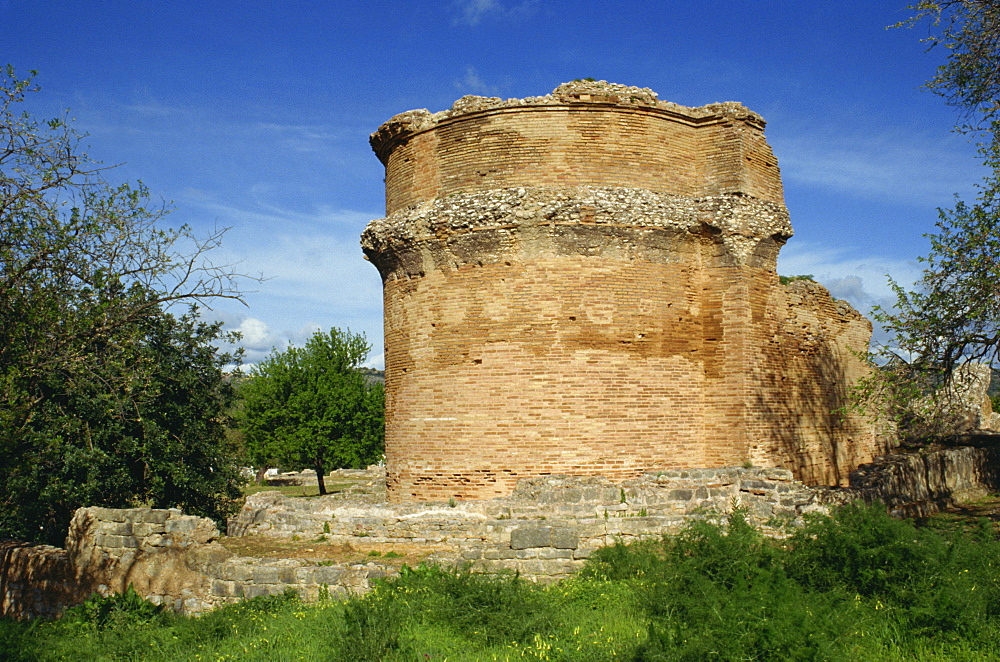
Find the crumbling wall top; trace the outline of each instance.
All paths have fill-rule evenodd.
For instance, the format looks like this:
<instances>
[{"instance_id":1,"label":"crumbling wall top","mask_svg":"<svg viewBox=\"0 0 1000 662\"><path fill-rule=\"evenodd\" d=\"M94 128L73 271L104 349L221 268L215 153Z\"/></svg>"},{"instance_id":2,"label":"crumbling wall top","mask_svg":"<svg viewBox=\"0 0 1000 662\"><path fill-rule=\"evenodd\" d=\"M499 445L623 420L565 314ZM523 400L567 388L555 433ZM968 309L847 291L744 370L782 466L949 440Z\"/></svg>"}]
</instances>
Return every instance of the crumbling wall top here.
<instances>
[{"instance_id":1,"label":"crumbling wall top","mask_svg":"<svg viewBox=\"0 0 1000 662\"><path fill-rule=\"evenodd\" d=\"M381 146L401 136L423 131L460 116L487 111L515 108L593 104L653 109L684 118L696 123L715 120L735 120L745 122L761 130L767 125L763 118L738 102L720 102L697 107L689 107L659 99L657 93L648 88L591 80L576 80L559 85L549 95L506 99L467 95L455 101L450 109L433 113L426 109L411 110L396 115L383 124L369 138L375 153L381 153Z\"/></svg>"}]
</instances>

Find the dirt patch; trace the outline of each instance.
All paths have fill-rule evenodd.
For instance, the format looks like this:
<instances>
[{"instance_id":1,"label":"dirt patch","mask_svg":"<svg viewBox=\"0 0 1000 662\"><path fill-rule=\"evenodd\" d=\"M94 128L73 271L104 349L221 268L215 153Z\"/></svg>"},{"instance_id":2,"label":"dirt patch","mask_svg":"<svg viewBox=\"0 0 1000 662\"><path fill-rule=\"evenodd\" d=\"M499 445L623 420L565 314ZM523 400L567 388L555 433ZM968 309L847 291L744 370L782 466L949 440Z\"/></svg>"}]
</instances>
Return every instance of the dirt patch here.
<instances>
[{"instance_id":1,"label":"dirt patch","mask_svg":"<svg viewBox=\"0 0 1000 662\"><path fill-rule=\"evenodd\" d=\"M442 546L420 546L385 543L373 543L368 545L358 542L346 543L323 540L323 536L309 540L292 540L261 536L246 536L244 537L223 537L220 541L225 548L237 556L263 558L290 558L307 560L319 563L346 564L376 561L384 565L393 565L399 567L403 565L416 566L433 554L449 550Z\"/></svg>"},{"instance_id":2,"label":"dirt patch","mask_svg":"<svg viewBox=\"0 0 1000 662\"><path fill-rule=\"evenodd\" d=\"M941 513L941 517L957 519L971 519L986 518L996 522L1000 522L1000 496L996 495L992 495L982 500L971 503L963 503L947 509Z\"/></svg>"},{"instance_id":3,"label":"dirt patch","mask_svg":"<svg viewBox=\"0 0 1000 662\"><path fill-rule=\"evenodd\" d=\"M980 522L987 520L991 523L994 535L1000 535L1000 495L991 494L979 500L954 505L928 517L915 519L916 524L946 530L956 530L965 532L982 531Z\"/></svg>"}]
</instances>

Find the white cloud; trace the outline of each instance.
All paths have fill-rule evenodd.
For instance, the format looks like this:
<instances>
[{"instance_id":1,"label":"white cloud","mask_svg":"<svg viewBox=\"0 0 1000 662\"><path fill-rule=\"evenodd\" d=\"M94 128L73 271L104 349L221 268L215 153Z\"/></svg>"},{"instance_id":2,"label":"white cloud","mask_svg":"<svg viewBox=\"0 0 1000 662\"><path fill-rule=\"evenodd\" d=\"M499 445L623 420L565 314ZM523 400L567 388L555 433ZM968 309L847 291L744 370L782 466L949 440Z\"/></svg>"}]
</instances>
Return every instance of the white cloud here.
<instances>
[{"instance_id":1,"label":"white cloud","mask_svg":"<svg viewBox=\"0 0 1000 662\"><path fill-rule=\"evenodd\" d=\"M353 211L324 208L296 210L254 203L238 207L190 190L184 206L210 212L221 224L232 226L221 247L214 251L213 258L221 262L238 262L240 272L264 275L265 280L253 286L245 296L249 310L223 301L214 306L213 317L223 319L227 329L239 331L245 336L239 344L246 350L245 362L251 364L260 361L274 348L284 350L290 344L302 345L314 332L336 327L364 334L377 354L382 351L382 300L381 281L375 268L364 259L357 236L371 215Z\"/></svg>"},{"instance_id":2,"label":"white cloud","mask_svg":"<svg viewBox=\"0 0 1000 662\"><path fill-rule=\"evenodd\" d=\"M510 5L500 0L454 0L452 4L458 11L458 15L454 21L455 25L477 26L486 16L493 16L505 18L518 18L533 14L539 5L539 0L526 0Z\"/></svg>"},{"instance_id":3,"label":"white cloud","mask_svg":"<svg viewBox=\"0 0 1000 662\"><path fill-rule=\"evenodd\" d=\"M464 24L470 26L474 26L480 23L484 16L490 13L498 12L502 9L498 0L457 0L453 3L460 12L460 16L456 19L456 23Z\"/></svg>"},{"instance_id":4,"label":"white cloud","mask_svg":"<svg viewBox=\"0 0 1000 662\"><path fill-rule=\"evenodd\" d=\"M455 88L464 93L469 93L486 96L496 96L500 93L498 86L489 85L483 80L474 67L468 66L462 79L455 82Z\"/></svg>"},{"instance_id":5,"label":"white cloud","mask_svg":"<svg viewBox=\"0 0 1000 662\"><path fill-rule=\"evenodd\" d=\"M330 126L301 124L295 125L287 125L274 123L260 122L253 126L260 133L273 134L276 144L296 152L321 152L331 149L330 143L338 140L344 137Z\"/></svg>"},{"instance_id":6,"label":"white cloud","mask_svg":"<svg viewBox=\"0 0 1000 662\"><path fill-rule=\"evenodd\" d=\"M385 360L384 353L380 353L374 356L370 356L368 361L366 361L362 367L367 367L376 369L380 370L384 370Z\"/></svg>"},{"instance_id":7,"label":"white cloud","mask_svg":"<svg viewBox=\"0 0 1000 662\"><path fill-rule=\"evenodd\" d=\"M264 321L255 318L249 317L241 321L239 325L232 330L239 333L241 337L239 344L245 348L249 349L265 351L269 350L274 344L275 338L273 334Z\"/></svg>"},{"instance_id":8,"label":"white cloud","mask_svg":"<svg viewBox=\"0 0 1000 662\"><path fill-rule=\"evenodd\" d=\"M972 192L972 184L983 176L972 147L954 135L935 138L898 131L879 133L872 132L851 134L817 130L802 135L775 133L769 139L779 159L783 178L789 183L817 186L869 199L929 207L949 206L955 193L965 196Z\"/></svg>"},{"instance_id":9,"label":"white cloud","mask_svg":"<svg viewBox=\"0 0 1000 662\"><path fill-rule=\"evenodd\" d=\"M914 260L902 260L881 255L859 255L845 249L821 248L797 241L784 247L778 258L778 272L784 275L812 274L815 279L833 291L835 289L840 293L839 297L849 301L856 300L860 303L869 300L877 303L894 298L886 276L890 276L903 286L910 286L919 278L921 269L919 263Z\"/></svg>"}]
</instances>

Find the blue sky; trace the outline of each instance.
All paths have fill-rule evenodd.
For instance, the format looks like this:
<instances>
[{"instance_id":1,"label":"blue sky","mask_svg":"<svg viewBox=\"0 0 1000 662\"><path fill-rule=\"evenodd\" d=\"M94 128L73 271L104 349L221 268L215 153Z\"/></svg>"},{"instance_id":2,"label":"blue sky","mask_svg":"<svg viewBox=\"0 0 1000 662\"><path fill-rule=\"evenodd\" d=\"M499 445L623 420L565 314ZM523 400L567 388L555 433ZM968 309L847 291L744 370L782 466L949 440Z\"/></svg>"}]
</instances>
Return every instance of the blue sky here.
<instances>
[{"instance_id":1,"label":"blue sky","mask_svg":"<svg viewBox=\"0 0 1000 662\"><path fill-rule=\"evenodd\" d=\"M795 235L781 253L779 273L808 273L863 311L890 300L885 273L907 284L917 277L938 207L952 205L954 193L969 198L983 173L969 138L952 132L957 113L921 86L944 56L924 48L927 27L886 30L907 16L906 1L848 0L834 3L775 0L578 0L414 0L241 2L0 0L0 62L37 71L42 92L31 97L30 110L46 118L67 109L87 138L92 157L119 167L108 175L113 181L142 179L158 198L174 202L170 225L190 224L197 229L232 226L217 258L242 262L241 270L269 278L261 284L247 283L246 306L223 302L208 314L243 332L249 362L332 325L364 333L374 347L370 364L382 366L381 285L376 270L363 259L357 240L367 221L384 215L382 167L367 144L368 135L393 114L416 108L443 110L463 94L522 98L545 94L564 81L586 77L651 88L663 99L690 106L729 100L741 102L768 120L767 135L779 161Z\"/></svg>"}]
</instances>

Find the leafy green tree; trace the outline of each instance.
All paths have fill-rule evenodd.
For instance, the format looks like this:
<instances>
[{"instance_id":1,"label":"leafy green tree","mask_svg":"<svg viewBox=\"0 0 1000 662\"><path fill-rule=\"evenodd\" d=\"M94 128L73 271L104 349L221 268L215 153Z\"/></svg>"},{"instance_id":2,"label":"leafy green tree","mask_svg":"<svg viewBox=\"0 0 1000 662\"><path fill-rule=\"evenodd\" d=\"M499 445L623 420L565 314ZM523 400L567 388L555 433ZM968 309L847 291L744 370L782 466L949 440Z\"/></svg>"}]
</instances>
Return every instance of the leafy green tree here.
<instances>
[{"instance_id":1,"label":"leafy green tree","mask_svg":"<svg viewBox=\"0 0 1000 662\"><path fill-rule=\"evenodd\" d=\"M925 235L931 240L931 252L920 260L926 264L916 292L908 292L893 282L897 297L896 311L880 311L879 320L893 335L906 360L920 373L948 374L958 364L970 360L991 363L1000 359L1000 297L996 296L1000 275L1000 83L1000 4L994 0L925 0L909 7L917 13L906 25L928 20L934 32L927 39L931 49L943 46L948 56L926 86L963 113L957 129L979 138L979 152L988 171L974 203L957 200L954 208L939 210L938 232Z\"/></svg>"},{"instance_id":2,"label":"leafy green tree","mask_svg":"<svg viewBox=\"0 0 1000 662\"><path fill-rule=\"evenodd\" d=\"M957 201L952 209L940 209L936 232L926 235L932 244L928 256L919 258L924 264L923 275L912 292L891 280L897 298L893 308L876 308L872 316L890 333L891 342L874 353L872 361L881 367L863 387L867 394L877 393L903 428L910 427L924 435L948 434L950 426L946 384L957 366L972 361L996 364L1000 359L1000 139L1000 4L994 0L925 0L909 7L916 14L900 26L929 21L932 33L927 39L931 48L944 48L948 57L926 86L962 112L957 129L979 139L979 153L988 171L975 202Z\"/></svg>"},{"instance_id":3,"label":"leafy green tree","mask_svg":"<svg viewBox=\"0 0 1000 662\"><path fill-rule=\"evenodd\" d=\"M931 49L939 47L947 51L946 59L926 86L960 111L965 121L958 127L962 130L997 134L994 122L1000 114L997 101L1000 96L1000 5L994 0L923 0L908 7L915 15L894 27L913 26L925 22L929 22L931 31L925 41Z\"/></svg>"},{"instance_id":4,"label":"leafy green tree","mask_svg":"<svg viewBox=\"0 0 1000 662\"><path fill-rule=\"evenodd\" d=\"M217 354L214 344L222 335L221 326L199 322L193 306L216 297L238 298L237 277L227 266L213 266L204 255L219 243L221 231L201 240L185 227L173 231L160 226L167 209L152 205L143 185L111 185L102 178L106 168L91 160L80 149L81 136L62 118L41 122L17 108L36 87L8 66L0 72L0 460L0 535L60 543L73 509L85 505L128 506L182 506L192 513L220 517L237 492L238 474L222 443L222 408L229 396L221 369L230 358ZM166 310L171 304L188 302L189 311L178 316Z\"/></svg>"},{"instance_id":5,"label":"leafy green tree","mask_svg":"<svg viewBox=\"0 0 1000 662\"><path fill-rule=\"evenodd\" d=\"M249 457L257 465L280 464L311 468L316 471L320 495L326 493L324 477L329 471L338 468L361 468L380 459L384 448L384 395L381 383L370 381L360 369L370 350L364 336L334 328L327 332L316 332L302 348L293 346L282 352L276 351L251 369L250 376L241 384L239 392L243 402L240 415Z\"/></svg>"}]
</instances>

